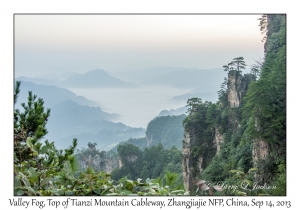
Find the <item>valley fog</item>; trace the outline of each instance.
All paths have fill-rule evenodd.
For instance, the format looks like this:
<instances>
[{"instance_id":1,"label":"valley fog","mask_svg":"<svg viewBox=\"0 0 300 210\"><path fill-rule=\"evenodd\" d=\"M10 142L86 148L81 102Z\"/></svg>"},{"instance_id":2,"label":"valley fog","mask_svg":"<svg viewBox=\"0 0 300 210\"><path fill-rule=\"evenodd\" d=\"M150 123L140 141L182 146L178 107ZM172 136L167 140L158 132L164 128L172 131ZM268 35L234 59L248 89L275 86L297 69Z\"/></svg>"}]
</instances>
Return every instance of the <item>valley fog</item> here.
<instances>
[{"instance_id":1,"label":"valley fog","mask_svg":"<svg viewBox=\"0 0 300 210\"><path fill-rule=\"evenodd\" d=\"M71 91L78 95L83 96L90 100L98 102L101 109L106 112L111 113L116 113L121 115L119 119L114 122L121 122L129 126L134 127L141 127L146 128L148 123L155 117L163 110L177 109L177 108L185 106L187 102L175 102L170 100L172 97L187 93L192 89L183 89L165 86L146 86L135 88L67 88Z\"/></svg>"}]
</instances>

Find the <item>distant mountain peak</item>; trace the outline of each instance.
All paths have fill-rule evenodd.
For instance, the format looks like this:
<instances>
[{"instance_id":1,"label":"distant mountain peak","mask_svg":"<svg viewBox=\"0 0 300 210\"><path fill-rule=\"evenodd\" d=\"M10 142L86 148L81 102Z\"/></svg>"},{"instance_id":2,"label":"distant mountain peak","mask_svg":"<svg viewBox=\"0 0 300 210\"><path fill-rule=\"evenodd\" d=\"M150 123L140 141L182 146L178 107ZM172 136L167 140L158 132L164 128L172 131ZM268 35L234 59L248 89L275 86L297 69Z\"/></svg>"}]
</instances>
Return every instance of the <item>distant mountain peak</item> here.
<instances>
[{"instance_id":1,"label":"distant mountain peak","mask_svg":"<svg viewBox=\"0 0 300 210\"><path fill-rule=\"evenodd\" d=\"M64 81L63 81L62 85L68 87L78 87L86 88L107 87L133 87L133 85L129 83L123 81L119 79L108 74L105 70L101 69L96 69L92 70L82 74L78 74L71 77Z\"/></svg>"},{"instance_id":2,"label":"distant mountain peak","mask_svg":"<svg viewBox=\"0 0 300 210\"><path fill-rule=\"evenodd\" d=\"M108 74L105 70L101 69L93 69L95 70L90 70L90 71L83 73L86 74L90 74L100 73L104 74L102 73Z\"/></svg>"}]
</instances>

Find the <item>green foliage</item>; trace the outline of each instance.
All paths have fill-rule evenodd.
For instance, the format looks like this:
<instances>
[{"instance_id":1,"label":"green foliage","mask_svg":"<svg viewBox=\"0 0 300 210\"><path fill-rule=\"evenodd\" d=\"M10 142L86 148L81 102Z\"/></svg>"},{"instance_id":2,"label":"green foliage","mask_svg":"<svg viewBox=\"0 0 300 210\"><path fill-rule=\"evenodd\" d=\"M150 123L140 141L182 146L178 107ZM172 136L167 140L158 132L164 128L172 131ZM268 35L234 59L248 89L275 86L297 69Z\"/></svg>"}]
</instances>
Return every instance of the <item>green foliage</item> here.
<instances>
[{"instance_id":1,"label":"green foliage","mask_svg":"<svg viewBox=\"0 0 300 210\"><path fill-rule=\"evenodd\" d=\"M272 189L271 195L278 196L286 196L286 178L287 180L286 173L286 167L285 162L281 162L277 167L276 175L271 183L271 185L276 186L276 187L273 191Z\"/></svg>"},{"instance_id":2,"label":"green foliage","mask_svg":"<svg viewBox=\"0 0 300 210\"><path fill-rule=\"evenodd\" d=\"M266 41L266 53L264 61L261 67L259 80L251 84L247 93L244 99L243 115L244 123L248 125L245 133L249 138L256 139L263 139L270 147L270 154L272 157L258 163L259 173L263 175L261 180L270 181L273 176L277 173L278 164L275 162L281 159L285 163L286 152L285 147L286 149L286 22L285 15L267 15L267 30L268 35Z\"/></svg>"},{"instance_id":3,"label":"green foliage","mask_svg":"<svg viewBox=\"0 0 300 210\"><path fill-rule=\"evenodd\" d=\"M265 33L267 32L267 15L262 15L261 18L257 19L261 22L259 23L261 34L264 35L262 41L263 42L265 41L267 37L266 37Z\"/></svg>"},{"instance_id":4,"label":"green foliage","mask_svg":"<svg viewBox=\"0 0 300 210\"><path fill-rule=\"evenodd\" d=\"M244 67L247 66L245 62L244 63L244 58L242 57L236 57L238 58L234 58L233 61L232 61L226 65L223 66L225 72L226 71L233 71L231 70L237 71L238 75L239 74L243 71L241 70L246 68Z\"/></svg>"},{"instance_id":5,"label":"green foliage","mask_svg":"<svg viewBox=\"0 0 300 210\"><path fill-rule=\"evenodd\" d=\"M14 105L17 101L17 98L20 91L20 86L21 82L20 81L16 81L14 89Z\"/></svg>"},{"instance_id":6,"label":"green foliage","mask_svg":"<svg viewBox=\"0 0 300 210\"><path fill-rule=\"evenodd\" d=\"M220 181L225 179L228 175L227 171L225 170L224 170L226 162L222 160L219 156L215 156L210 163L202 173L201 176L202 179L208 180L214 182Z\"/></svg>"},{"instance_id":7,"label":"green foliage","mask_svg":"<svg viewBox=\"0 0 300 210\"><path fill-rule=\"evenodd\" d=\"M19 110L15 110L15 114L16 120L14 125L15 131L15 133L21 132L22 129L26 136L34 138L33 139L34 143L38 141L44 136L48 133L45 127L47 121L50 114L50 110L48 108L45 112L43 107L44 101L40 98L37 99L37 96L32 94L32 92L29 92L28 96L28 100L27 104L23 103L21 104L24 110L24 112L20 113Z\"/></svg>"},{"instance_id":8,"label":"green foliage","mask_svg":"<svg viewBox=\"0 0 300 210\"><path fill-rule=\"evenodd\" d=\"M183 124L186 132L188 132L191 137L192 145L191 150L193 158L197 160L199 156L203 158L202 167L206 168L216 153L216 149L213 143L214 136L217 129L220 131L224 130L225 122L223 125L224 120L221 115L221 108L220 104L214 104L207 101L203 103L201 99L197 98L192 98L187 101L188 111L189 109L189 115L184 119ZM195 164L193 173L195 177L198 172L198 167ZM198 163L194 160L194 164Z\"/></svg>"},{"instance_id":9,"label":"green foliage","mask_svg":"<svg viewBox=\"0 0 300 210\"><path fill-rule=\"evenodd\" d=\"M160 178L165 183L164 178L165 174L174 176L172 180L176 180L176 186L176 187L183 188L182 183L182 173L181 152L174 146L169 149L164 149L161 143L156 146L146 147L143 152L137 147L133 145L129 144L119 145L118 150L118 154L122 162L122 168L119 168L112 171L111 175L113 180L119 180L123 177L126 176L131 179L136 179L140 178L144 180L151 177L154 178ZM174 178L175 174L177 174L176 179ZM173 181L171 185L173 186Z\"/></svg>"},{"instance_id":10,"label":"green foliage","mask_svg":"<svg viewBox=\"0 0 300 210\"><path fill-rule=\"evenodd\" d=\"M55 180L56 175L59 174L66 173L66 168L67 166L70 172L74 173L78 169L75 157L71 155L73 150L76 146L78 140L74 139L73 144L70 148L63 151L59 150L59 151L55 148L54 143L50 143L46 140L44 145L40 142L33 144L33 138L28 137L25 144L20 147L24 150L30 151L30 155L26 156L22 153L15 152L14 163L15 184L14 188L15 190L15 194L22 195L44 195L44 192L51 188L56 188L57 184Z\"/></svg>"},{"instance_id":11,"label":"green foliage","mask_svg":"<svg viewBox=\"0 0 300 210\"><path fill-rule=\"evenodd\" d=\"M236 186L236 189L232 190L233 189L226 189L224 192L225 195L249 196L260 195L265 194L260 190L252 190L254 189L253 187L255 183L254 178L255 173L257 170L257 168L250 168L246 173L242 170L239 168L235 170L230 170L230 178L226 179L227 184Z\"/></svg>"},{"instance_id":12,"label":"green foliage","mask_svg":"<svg viewBox=\"0 0 300 210\"><path fill-rule=\"evenodd\" d=\"M167 116L157 117L150 121L147 127L146 132L146 138L151 140L150 146L156 145L160 143L166 148L170 148L175 145L178 149L181 149L182 144L181 143L183 139L184 127L183 129L182 122L186 116L184 115L181 115L177 116Z\"/></svg>"},{"instance_id":13,"label":"green foliage","mask_svg":"<svg viewBox=\"0 0 300 210\"><path fill-rule=\"evenodd\" d=\"M255 63L251 65L251 74L255 76L255 78L259 77L264 61L264 60L260 58L260 59L255 61Z\"/></svg>"},{"instance_id":14,"label":"green foliage","mask_svg":"<svg viewBox=\"0 0 300 210\"><path fill-rule=\"evenodd\" d=\"M146 138L147 137L142 137L144 138L131 138L126 141L126 142L134 145L138 147L143 150L147 145Z\"/></svg>"},{"instance_id":15,"label":"green foliage","mask_svg":"<svg viewBox=\"0 0 300 210\"><path fill-rule=\"evenodd\" d=\"M109 194L106 195L123 195L121 196L128 195L151 196L166 196L183 195L187 195L187 193L183 190L174 189L167 185L163 186L155 180L147 178L145 182L140 182L142 181L141 179L137 179L137 181L133 181L128 179L125 177L120 180L118 185L116 185L111 189Z\"/></svg>"}]
</instances>

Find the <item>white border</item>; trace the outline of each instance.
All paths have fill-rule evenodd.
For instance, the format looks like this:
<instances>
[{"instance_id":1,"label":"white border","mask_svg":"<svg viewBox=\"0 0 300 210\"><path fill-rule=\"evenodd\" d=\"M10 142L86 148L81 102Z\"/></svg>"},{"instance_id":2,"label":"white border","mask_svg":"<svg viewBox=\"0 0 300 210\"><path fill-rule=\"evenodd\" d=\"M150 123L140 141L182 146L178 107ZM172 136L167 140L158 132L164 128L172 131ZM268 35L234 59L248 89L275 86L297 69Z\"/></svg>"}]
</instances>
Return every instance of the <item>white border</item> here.
<instances>
[{"instance_id":1,"label":"white border","mask_svg":"<svg viewBox=\"0 0 300 210\"><path fill-rule=\"evenodd\" d=\"M297 118L299 115L299 90L296 85L299 79L299 64L295 62L299 60L297 51L299 50L299 19L296 1L264 1L252 0L251 3L244 1L224 1L220 0L216 1L181 1L173 0L161 2L157 0L147 1L99 1L86 1L70 0L62 1L54 0L50 1L30 0L25 1L19 0L11 1L5 0L0 2L0 32L0 46L1 74L0 72L1 107L0 111L1 121L0 127L1 131L1 156L0 160L1 168L1 180L0 202L2 209L7 209L11 208L8 198L13 198L13 167L12 165L13 157L12 153L13 149L12 137L13 131L13 69L13 14L16 13L287 13L287 37L288 49L287 53L288 67L287 79L288 83L287 88L288 91L287 96L288 100L287 105L287 165L288 169L287 174L287 179L288 189L286 197L255 197L255 199L266 200L272 200L274 204L278 200L288 200L292 201L292 209L299 209L300 205L297 191L299 181L295 178L299 176L298 146L300 141L297 134L298 124ZM166 200L167 198L154 197L157 200ZM58 200L65 200L65 197L59 197ZM212 209L220 209L217 207L208 207ZM125 198L130 201L133 198ZM252 197L247 200L251 202ZM98 209L101 207L93 207Z\"/></svg>"}]
</instances>

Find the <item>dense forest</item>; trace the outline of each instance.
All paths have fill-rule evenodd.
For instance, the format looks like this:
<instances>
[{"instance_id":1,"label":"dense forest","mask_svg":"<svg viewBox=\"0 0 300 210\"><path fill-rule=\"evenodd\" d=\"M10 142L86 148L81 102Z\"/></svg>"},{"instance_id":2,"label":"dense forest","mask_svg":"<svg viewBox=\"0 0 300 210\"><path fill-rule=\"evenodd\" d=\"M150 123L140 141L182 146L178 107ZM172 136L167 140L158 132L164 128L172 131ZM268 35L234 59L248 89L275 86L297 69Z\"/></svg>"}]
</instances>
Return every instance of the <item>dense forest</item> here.
<instances>
[{"instance_id":1,"label":"dense forest","mask_svg":"<svg viewBox=\"0 0 300 210\"><path fill-rule=\"evenodd\" d=\"M112 178L118 180L124 176L126 176L131 179L141 178L145 180L150 177L158 178L163 179L165 174L168 172L172 172L180 176L182 171L181 160L181 153L175 146L170 149L165 149L160 142L157 146L147 147L142 151L137 147L131 144L126 144L118 146L118 154L122 162L122 167L113 171L112 174Z\"/></svg>"},{"instance_id":2,"label":"dense forest","mask_svg":"<svg viewBox=\"0 0 300 210\"><path fill-rule=\"evenodd\" d=\"M47 133L46 125L50 116L50 109L45 109L44 101L29 91L27 103L21 103L21 109L14 109L14 195L42 195L46 196L61 195L213 195L286 195L286 19L285 15L264 15L259 19L263 38L265 54L264 58L251 65L251 74L242 74L247 65L242 57L237 57L222 67L228 74L218 92L218 101L214 103L197 98L190 98L187 102L188 111L187 115L156 117L149 123L144 138L131 138L109 151L100 151L96 149L97 144L89 142L87 148L77 149L77 139L73 139L72 145L66 149L57 149L54 143L47 140L44 142L40 141ZM14 104L18 101L18 96L22 88L21 83L16 81L14 91ZM227 186L239 186L234 191ZM268 185L270 189L260 187Z\"/></svg>"}]
</instances>

